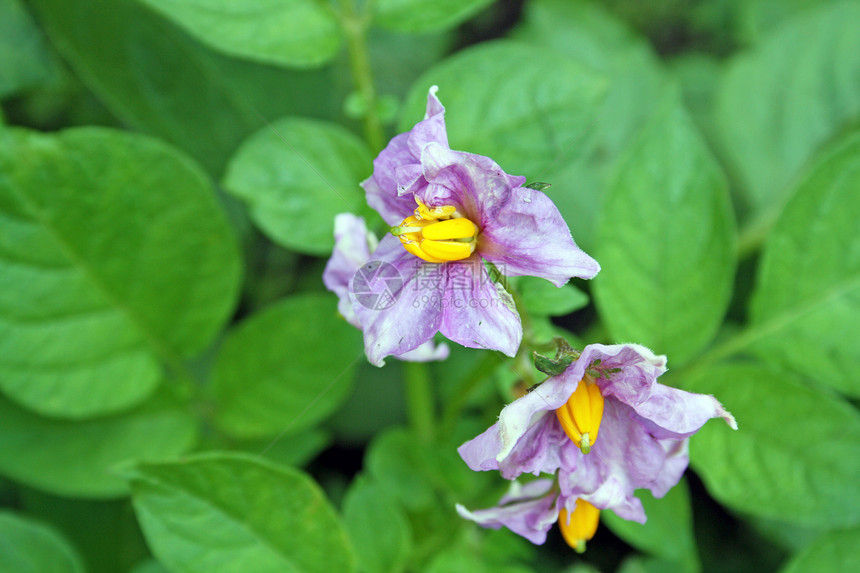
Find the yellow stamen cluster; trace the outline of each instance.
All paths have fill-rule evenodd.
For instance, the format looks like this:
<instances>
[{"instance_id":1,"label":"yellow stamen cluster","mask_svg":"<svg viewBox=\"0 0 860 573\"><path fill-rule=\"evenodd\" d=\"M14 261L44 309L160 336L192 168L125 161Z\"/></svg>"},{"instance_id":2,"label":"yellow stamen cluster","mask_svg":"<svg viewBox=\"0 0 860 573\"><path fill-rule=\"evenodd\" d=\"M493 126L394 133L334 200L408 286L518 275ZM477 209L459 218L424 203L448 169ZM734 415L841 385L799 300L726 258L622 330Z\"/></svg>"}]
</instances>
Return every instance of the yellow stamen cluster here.
<instances>
[{"instance_id":1,"label":"yellow stamen cluster","mask_svg":"<svg viewBox=\"0 0 860 573\"><path fill-rule=\"evenodd\" d=\"M429 208L416 198L418 205L412 216L408 217L398 226L391 229L392 234L398 237L406 250L412 254L428 262L439 263L466 259L475 251L479 229L472 221L459 214L454 206L445 206Z\"/></svg>"},{"instance_id":2,"label":"yellow stamen cluster","mask_svg":"<svg viewBox=\"0 0 860 573\"><path fill-rule=\"evenodd\" d=\"M585 542L591 540L596 532L598 526L600 510L591 504L581 499L577 499L574 512L571 514L563 508L560 511L558 524L564 539L571 547L579 553L585 552Z\"/></svg>"},{"instance_id":3,"label":"yellow stamen cluster","mask_svg":"<svg viewBox=\"0 0 860 573\"><path fill-rule=\"evenodd\" d=\"M584 454L588 454L596 441L604 407L604 399L597 384L592 377L586 374L566 403L556 410L557 416L565 432L568 436Z\"/></svg>"}]
</instances>

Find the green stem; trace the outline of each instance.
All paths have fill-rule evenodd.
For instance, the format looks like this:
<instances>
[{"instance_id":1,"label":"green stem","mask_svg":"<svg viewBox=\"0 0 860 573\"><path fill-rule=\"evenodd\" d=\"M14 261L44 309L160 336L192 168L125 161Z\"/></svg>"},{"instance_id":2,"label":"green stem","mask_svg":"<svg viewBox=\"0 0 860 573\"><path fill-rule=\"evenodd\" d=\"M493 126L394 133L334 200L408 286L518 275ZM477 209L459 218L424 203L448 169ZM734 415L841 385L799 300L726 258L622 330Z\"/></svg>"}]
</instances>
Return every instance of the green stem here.
<instances>
[{"instance_id":1,"label":"green stem","mask_svg":"<svg viewBox=\"0 0 860 573\"><path fill-rule=\"evenodd\" d=\"M353 0L340 0L341 9L340 14L341 23L346 37L351 70L355 86L365 105L365 114L363 119L365 136L367 142L374 154L382 150L384 146L384 134L381 122L378 115L377 99L366 41L366 34L370 19L369 15L372 2L368 2L363 13L359 13Z\"/></svg>"},{"instance_id":2,"label":"green stem","mask_svg":"<svg viewBox=\"0 0 860 573\"><path fill-rule=\"evenodd\" d=\"M403 368L405 380L408 417L415 433L421 439L428 442L433 440L435 432L435 403L432 390L428 364L419 362L403 362Z\"/></svg>"},{"instance_id":3,"label":"green stem","mask_svg":"<svg viewBox=\"0 0 860 573\"><path fill-rule=\"evenodd\" d=\"M470 395L503 361L502 355L497 352L487 352L483 357L456 385L457 390L449 401L444 411L442 424L443 430L446 434L452 432L458 418Z\"/></svg>"},{"instance_id":4,"label":"green stem","mask_svg":"<svg viewBox=\"0 0 860 573\"><path fill-rule=\"evenodd\" d=\"M519 375L526 387L532 387L537 381L534 376L532 367L533 363L532 351L536 346L534 339L534 326L531 317L527 311L520 295L512 286L507 285L507 289L513 298L521 319L523 331L523 338L520 346L514 358L513 370Z\"/></svg>"}]
</instances>

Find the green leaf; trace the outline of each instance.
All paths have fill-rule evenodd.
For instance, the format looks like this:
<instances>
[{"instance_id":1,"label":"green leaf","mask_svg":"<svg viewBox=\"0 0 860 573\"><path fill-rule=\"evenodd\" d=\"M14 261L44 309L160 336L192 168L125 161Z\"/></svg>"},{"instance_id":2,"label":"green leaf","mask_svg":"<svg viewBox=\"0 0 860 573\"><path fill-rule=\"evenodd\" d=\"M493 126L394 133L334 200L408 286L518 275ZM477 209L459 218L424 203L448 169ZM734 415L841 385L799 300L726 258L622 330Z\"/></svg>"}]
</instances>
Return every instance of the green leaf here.
<instances>
[{"instance_id":1,"label":"green leaf","mask_svg":"<svg viewBox=\"0 0 860 573\"><path fill-rule=\"evenodd\" d=\"M386 489L362 476L353 481L343 503L344 524L350 536L357 555L360 569L366 573L399 572L405 570L412 548L412 538L410 524L401 507L392 499L391 495Z\"/></svg>"},{"instance_id":2,"label":"green leaf","mask_svg":"<svg viewBox=\"0 0 860 573\"><path fill-rule=\"evenodd\" d=\"M733 217L722 172L684 111L671 96L637 140L632 143L624 160L619 163L617 176L607 196L597 231L599 249L595 252L603 270L594 281L595 303L613 339L634 340L670 356L674 365L688 361L712 339L721 322L731 294L735 264L735 234Z\"/></svg>"},{"instance_id":3,"label":"green leaf","mask_svg":"<svg viewBox=\"0 0 860 573\"><path fill-rule=\"evenodd\" d=\"M178 368L182 358L197 353L209 343L233 310L239 285L240 272L237 243L204 174L179 152L149 138L101 128L79 128L49 136L21 130L0 131L0 287L0 387L12 400L48 416L80 418L118 411L143 401L161 380L161 361Z\"/></svg>"},{"instance_id":4,"label":"green leaf","mask_svg":"<svg viewBox=\"0 0 860 573\"><path fill-rule=\"evenodd\" d=\"M127 498L104 500L83 499L51 495L29 488L19 488L19 497L22 507L28 514L56 528L77 550L88 573L106 573L125 572L149 553L144 539L132 510L130 502Z\"/></svg>"},{"instance_id":5,"label":"green leaf","mask_svg":"<svg viewBox=\"0 0 860 573\"><path fill-rule=\"evenodd\" d=\"M231 58L210 50L137 0L30 0L30 4L52 42L85 84L124 122L142 131L159 136L188 151L214 175L221 175L227 160L242 139L265 124L267 119L288 114L335 117L350 86L332 83L336 73L333 69L311 72L300 72Z\"/></svg>"},{"instance_id":6,"label":"green leaf","mask_svg":"<svg viewBox=\"0 0 860 573\"><path fill-rule=\"evenodd\" d=\"M301 471L272 464L251 456L221 453L210 453L189 457L173 463L143 464L130 471L134 508L153 553L170 571L210 571L245 573L288 572L355 571L355 559L338 516L317 484Z\"/></svg>"},{"instance_id":7,"label":"green leaf","mask_svg":"<svg viewBox=\"0 0 860 573\"><path fill-rule=\"evenodd\" d=\"M495 0L377 0L374 6L375 12L375 23L392 30L409 33L420 33L429 32L452 28L469 19L482 9Z\"/></svg>"},{"instance_id":8,"label":"green leaf","mask_svg":"<svg viewBox=\"0 0 860 573\"><path fill-rule=\"evenodd\" d=\"M860 571L860 553L858 549L860 545L860 529L856 528L851 530L831 532L824 534L806 549L792 558L779 572L784 573L803 573L811 571Z\"/></svg>"},{"instance_id":9,"label":"green leaf","mask_svg":"<svg viewBox=\"0 0 860 573\"><path fill-rule=\"evenodd\" d=\"M230 0L141 0L179 25L204 44L227 54L261 62L292 67L317 67L332 59L338 53L341 38L339 25L333 12L322 4L311 0L248 0L241 2Z\"/></svg>"},{"instance_id":10,"label":"green leaf","mask_svg":"<svg viewBox=\"0 0 860 573\"><path fill-rule=\"evenodd\" d=\"M30 519L5 511L0 513L0 571L20 573L84 573L84 568L79 557L69 543L52 529Z\"/></svg>"},{"instance_id":11,"label":"green leaf","mask_svg":"<svg viewBox=\"0 0 860 573\"><path fill-rule=\"evenodd\" d=\"M725 155L743 186L749 209L762 220L772 220L779 212L792 182L804 164L818 147L860 116L860 50L856 50L856 23L860 18L860 4L845 1L801 13L773 32L754 50L740 55L728 68L717 102L717 117L722 134L721 142Z\"/></svg>"},{"instance_id":12,"label":"green leaf","mask_svg":"<svg viewBox=\"0 0 860 573\"><path fill-rule=\"evenodd\" d=\"M837 2L841 0L748 0L741 2L730 2L726 4L735 12L731 16L737 27L738 42L745 46L756 44L767 39L767 32L776 28L787 20L800 14L804 14L822 4Z\"/></svg>"},{"instance_id":13,"label":"green leaf","mask_svg":"<svg viewBox=\"0 0 860 573\"><path fill-rule=\"evenodd\" d=\"M153 559L149 559L138 564L132 569L130 573L171 573L166 568L157 561Z\"/></svg>"},{"instance_id":14,"label":"green leaf","mask_svg":"<svg viewBox=\"0 0 860 573\"><path fill-rule=\"evenodd\" d=\"M767 241L751 306L752 332L757 336L753 348L762 359L778 363L853 396L860 396L860 352L855 335L860 319L860 236L857 223L860 218L860 131L854 131L831 146L818 159L798 186Z\"/></svg>"},{"instance_id":15,"label":"green leaf","mask_svg":"<svg viewBox=\"0 0 860 573\"><path fill-rule=\"evenodd\" d=\"M555 51L570 61L597 71L608 81L606 93L598 109L589 112L587 127L572 141L573 157L561 157L541 171L523 172L530 178L552 183L551 197L569 224L578 245L589 252L595 247L595 222L602 208L608 182L618 158L655 110L659 102L664 80L660 61L647 41L632 31L600 3L580 0L532 0L525 4L523 21L514 31L514 38ZM552 129L550 122L547 131Z\"/></svg>"},{"instance_id":16,"label":"green leaf","mask_svg":"<svg viewBox=\"0 0 860 573\"><path fill-rule=\"evenodd\" d=\"M0 396L0 473L41 490L63 496L98 498L120 497L129 493L125 482L114 473L114 466L125 461L165 459L187 451L197 439L195 422L184 408L159 395L132 411L123 414L77 422L63 421L41 417L17 407Z\"/></svg>"},{"instance_id":17,"label":"green leaf","mask_svg":"<svg viewBox=\"0 0 860 573\"><path fill-rule=\"evenodd\" d=\"M257 132L244 143L230 162L223 184L229 192L245 201L256 224L274 241L286 247L310 254L329 255L333 247L333 219L338 213L359 211L364 204L364 194L359 185L372 171L372 157L361 140L336 124L301 118L284 118Z\"/></svg>"},{"instance_id":18,"label":"green leaf","mask_svg":"<svg viewBox=\"0 0 860 573\"><path fill-rule=\"evenodd\" d=\"M625 559L616 571L616 573L684 573L690 570L685 566L677 562L653 557L646 557L634 554Z\"/></svg>"},{"instance_id":19,"label":"green leaf","mask_svg":"<svg viewBox=\"0 0 860 573\"><path fill-rule=\"evenodd\" d=\"M233 444L241 451L256 454L278 464L302 468L329 446L333 440L330 433L318 428L312 428L301 432L281 436L245 441Z\"/></svg>"},{"instance_id":20,"label":"green leaf","mask_svg":"<svg viewBox=\"0 0 860 573\"><path fill-rule=\"evenodd\" d=\"M40 32L19 0L0 0L0 74L0 99L51 80L59 72L46 47Z\"/></svg>"},{"instance_id":21,"label":"green leaf","mask_svg":"<svg viewBox=\"0 0 860 573\"><path fill-rule=\"evenodd\" d=\"M577 155L580 140L590 128L604 92L605 82L594 72L549 50L507 40L484 43L457 53L428 71L412 87L400 123L401 131L409 130L424 114L429 86L439 85L438 96L445 107L449 140L452 148L489 156L507 172L551 182L555 191L557 182L543 177L543 171L554 164L568 160Z\"/></svg>"},{"instance_id":22,"label":"green leaf","mask_svg":"<svg viewBox=\"0 0 860 573\"><path fill-rule=\"evenodd\" d=\"M757 364L736 364L711 367L698 373L685 384L685 389L715 395L736 417L740 429L734 432L723 424L711 422L689 441L692 466L703 478L710 493L720 502L740 512L800 525L830 529L860 524L860 498L856 494L857 477L860 473L860 414L846 402L827 393L811 389L793 380L792 376Z\"/></svg>"},{"instance_id":23,"label":"green leaf","mask_svg":"<svg viewBox=\"0 0 860 573\"><path fill-rule=\"evenodd\" d=\"M562 316L587 306L589 299L586 294L569 284L559 288L546 280L534 277L520 277L515 284L523 304L530 314L541 316Z\"/></svg>"},{"instance_id":24,"label":"green leaf","mask_svg":"<svg viewBox=\"0 0 860 573\"><path fill-rule=\"evenodd\" d=\"M663 499L655 499L649 490L638 490L636 494L642 502L647 516L647 523L641 524L621 519L611 511L602 512L601 521L619 537L639 550L668 561L677 563L680 571L695 572L701 569L698 559L693 529L690 496L686 481L682 479Z\"/></svg>"},{"instance_id":25,"label":"green leaf","mask_svg":"<svg viewBox=\"0 0 860 573\"><path fill-rule=\"evenodd\" d=\"M250 317L229 333L216 360L213 373L213 391L217 401L216 422L227 432L238 437L256 437L281 433L294 433L313 425L333 412L345 397L351 386L355 366L364 359L359 332L337 315L335 297L323 294L303 294L290 297Z\"/></svg>"},{"instance_id":26,"label":"green leaf","mask_svg":"<svg viewBox=\"0 0 860 573\"><path fill-rule=\"evenodd\" d=\"M382 487L386 488L409 511L438 510L438 495L440 491L457 492L457 499L465 499L487 483L481 476L465 468L453 444L432 444L424 442L405 429L399 428L389 428L374 439L366 453L365 467L372 479Z\"/></svg>"}]
</instances>

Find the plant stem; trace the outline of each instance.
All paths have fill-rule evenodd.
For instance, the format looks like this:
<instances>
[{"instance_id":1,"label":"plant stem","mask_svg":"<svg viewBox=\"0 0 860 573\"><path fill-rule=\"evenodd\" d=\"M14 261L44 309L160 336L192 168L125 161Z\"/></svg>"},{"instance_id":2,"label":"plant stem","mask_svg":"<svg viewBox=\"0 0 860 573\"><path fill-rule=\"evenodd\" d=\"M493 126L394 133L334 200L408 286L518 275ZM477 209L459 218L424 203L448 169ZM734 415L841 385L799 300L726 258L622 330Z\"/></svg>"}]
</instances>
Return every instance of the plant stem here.
<instances>
[{"instance_id":1,"label":"plant stem","mask_svg":"<svg viewBox=\"0 0 860 573\"><path fill-rule=\"evenodd\" d=\"M410 422L417 436L422 440L428 442L433 440L435 432L435 404L431 384L428 365L420 362L403 362L403 368L405 380L407 409Z\"/></svg>"},{"instance_id":2,"label":"plant stem","mask_svg":"<svg viewBox=\"0 0 860 573\"><path fill-rule=\"evenodd\" d=\"M339 15L342 27L346 36L350 65L356 91L361 95L365 108L365 113L363 118L365 138L373 153L378 153L384 146L384 134L378 114L377 99L366 41L366 34L369 21L370 8L372 3L368 2L363 13L359 13L353 0L340 0L341 11Z\"/></svg>"},{"instance_id":3,"label":"plant stem","mask_svg":"<svg viewBox=\"0 0 860 573\"><path fill-rule=\"evenodd\" d=\"M444 433L450 433L453 429L457 419L471 394L503 361L502 355L497 352L487 352L479 362L458 382L456 392L448 403L443 414L442 425Z\"/></svg>"}]
</instances>

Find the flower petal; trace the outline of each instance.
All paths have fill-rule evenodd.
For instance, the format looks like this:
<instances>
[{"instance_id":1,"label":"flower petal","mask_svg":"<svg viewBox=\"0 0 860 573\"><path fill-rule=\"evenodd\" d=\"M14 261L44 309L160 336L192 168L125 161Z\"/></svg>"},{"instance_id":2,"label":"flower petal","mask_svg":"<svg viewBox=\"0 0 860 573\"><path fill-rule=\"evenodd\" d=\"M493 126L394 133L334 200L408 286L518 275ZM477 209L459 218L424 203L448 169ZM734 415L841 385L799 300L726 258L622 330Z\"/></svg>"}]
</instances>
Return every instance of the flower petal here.
<instances>
[{"instance_id":1,"label":"flower petal","mask_svg":"<svg viewBox=\"0 0 860 573\"><path fill-rule=\"evenodd\" d=\"M571 378L553 377L544 382L529 393L506 406L500 413L499 421L479 436L461 445L458 451L469 467L475 471L499 470L506 479L513 479L524 473L552 473L572 458L569 448L576 449L557 421L554 410L564 404L579 382Z\"/></svg>"},{"instance_id":2,"label":"flower petal","mask_svg":"<svg viewBox=\"0 0 860 573\"><path fill-rule=\"evenodd\" d=\"M519 316L508 293L503 288L492 281L487 271L479 259L474 256L462 261L450 262L441 265L447 275L446 287L441 302L442 319L439 332L450 339L466 347L499 350L511 357L515 355L522 338L522 328Z\"/></svg>"},{"instance_id":3,"label":"flower petal","mask_svg":"<svg viewBox=\"0 0 860 573\"><path fill-rule=\"evenodd\" d=\"M403 361L414 362L445 361L449 356L450 350L448 345L444 343L437 344L431 340L422 344L413 350L407 352L396 356L396 358Z\"/></svg>"},{"instance_id":4,"label":"flower petal","mask_svg":"<svg viewBox=\"0 0 860 573\"><path fill-rule=\"evenodd\" d=\"M372 264L387 264L395 268L403 285L398 285L396 280L389 281L390 297L385 298L385 304L369 305L356 294L355 277L350 282L349 290L353 308L364 332L365 351L370 362L381 367L387 355L403 355L429 341L438 330L442 318L440 312L432 310L431 300L441 300L445 281L433 284L422 280L421 268L425 265L431 265L406 252L397 238L387 234L375 252L371 254Z\"/></svg>"},{"instance_id":5,"label":"flower petal","mask_svg":"<svg viewBox=\"0 0 860 573\"><path fill-rule=\"evenodd\" d=\"M529 483L524 486L514 481L508 492L500 501L499 506L482 510L470 511L458 503L456 509L461 516L476 522L484 527L498 529L503 526L537 544L544 544L548 530L558 521L559 507L559 498L553 490L553 480L541 479Z\"/></svg>"},{"instance_id":6,"label":"flower petal","mask_svg":"<svg viewBox=\"0 0 860 573\"><path fill-rule=\"evenodd\" d=\"M458 205L463 213L483 228L492 223L496 215L495 206L506 200L512 189L526 182L524 177L507 175L491 158L459 151L453 151L444 146L430 143L422 150L421 163L425 178L430 185L417 195L428 205L436 206L450 204Z\"/></svg>"},{"instance_id":7,"label":"flower petal","mask_svg":"<svg viewBox=\"0 0 860 573\"><path fill-rule=\"evenodd\" d=\"M633 406L639 420L655 437L681 439L693 435L711 418L721 418L733 429L737 430L737 424L733 416L713 396L688 392L656 383L648 399L640 404Z\"/></svg>"},{"instance_id":8,"label":"flower petal","mask_svg":"<svg viewBox=\"0 0 860 573\"><path fill-rule=\"evenodd\" d=\"M632 406L643 402L648 399L656 383L656 379L666 371L666 356L656 355L646 347L635 344L610 345L592 344L584 349L579 361L588 366L600 359L599 371L621 369L615 373L608 373L597 381L602 393L605 397L610 396Z\"/></svg>"},{"instance_id":9,"label":"flower petal","mask_svg":"<svg viewBox=\"0 0 860 573\"><path fill-rule=\"evenodd\" d=\"M415 200L410 196L401 196L398 192L397 177L396 173L398 168L406 165L419 163L418 158L412 155L407 144L409 134L401 134L394 137L380 154L373 161L374 169L373 174L361 184L365 191L368 204L380 214L387 224L393 226L398 224L411 213L415 206Z\"/></svg>"},{"instance_id":10,"label":"flower petal","mask_svg":"<svg viewBox=\"0 0 860 573\"><path fill-rule=\"evenodd\" d=\"M423 149L428 143L435 143L447 148L448 142L444 117L444 108L436 95L438 87L434 85L429 90L425 115L423 120L415 125L409 133L408 145L411 152L416 158L420 157Z\"/></svg>"},{"instance_id":11,"label":"flower petal","mask_svg":"<svg viewBox=\"0 0 860 573\"><path fill-rule=\"evenodd\" d=\"M518 187L511 190L509 197L495 208L491 223L486 225L482 235L480 248L482 256L495 263L506 276L534 276L547 279L560 288L572 277L590 279L600 271L600 265L575 244L567 224L550 198L543 192L523 187Z\"/></svg>"},{"instance_id":12,"label":"flower petal","mask_svg":"<svg viewBox=\"0 0 860 573\"><path fill-rule=\"evenodd\" d=\"M563 495L583 498L601 509L611 509L622 518L644 523L645 515L640 502L633 494L636 488L649 488L657 495L664 495L680 478L688 463L685 443L677 440L658 440L637 422L632 408L614 399L606 400L600 435L589 454L581 454L583 458L573 471L560 475L560 483Z\"/></svg>"},{"instance_id":13,"label":"flower petal","mask_svg":"<svg viewBox=\"0 0 860 573\"><path fill-rule=\"evenodd\" d=\"M336 294L338 298L338 311L349 323L356 327L360 327L348 295L349 282L357 270L368 261L371 250L376 248L376 239L367 230L364 219L349 213L343 213L335 216L334 231L335 243L331 258L327 263L322 276L326 288Z\"/></svg>"}]
</instances>

